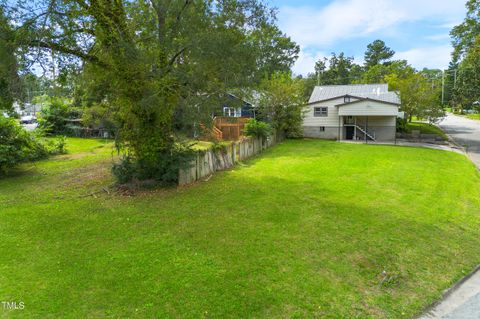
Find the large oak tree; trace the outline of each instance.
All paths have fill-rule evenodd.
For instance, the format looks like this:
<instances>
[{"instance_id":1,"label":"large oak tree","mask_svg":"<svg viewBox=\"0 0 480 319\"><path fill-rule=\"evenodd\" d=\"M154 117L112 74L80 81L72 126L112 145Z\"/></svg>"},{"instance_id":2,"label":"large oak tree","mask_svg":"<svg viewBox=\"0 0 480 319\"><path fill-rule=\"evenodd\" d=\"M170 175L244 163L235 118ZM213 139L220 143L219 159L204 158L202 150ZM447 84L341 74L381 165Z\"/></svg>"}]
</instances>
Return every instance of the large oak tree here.
<instances>
[{"instance_id":1,"label":"large oak tree","mask_svg":"<svg viewBox=\"0 0 480 319\"><path fill-rule=\"evenodd\" d=\"M240 88L256 85L265 73L288 70L298 56L298 47L278 29L275 23L275 12L259 0L186 0L182 1L168 0L36 0L27 2L19 0L14 6L6 7L8 15L17 27L15 31L16 43L26 53L22 56L32 64L55 63L58 68L75 65L81 68L89 88L95 92L96 101L110 106L119 120L118 146L138 160L157 166L159 156L169 156L175 143L173 135L172 119L176 108L182 105L199 119L208 114L212 105L216 104L215 99L231 88Z\"/></svg>"}]
</instances>

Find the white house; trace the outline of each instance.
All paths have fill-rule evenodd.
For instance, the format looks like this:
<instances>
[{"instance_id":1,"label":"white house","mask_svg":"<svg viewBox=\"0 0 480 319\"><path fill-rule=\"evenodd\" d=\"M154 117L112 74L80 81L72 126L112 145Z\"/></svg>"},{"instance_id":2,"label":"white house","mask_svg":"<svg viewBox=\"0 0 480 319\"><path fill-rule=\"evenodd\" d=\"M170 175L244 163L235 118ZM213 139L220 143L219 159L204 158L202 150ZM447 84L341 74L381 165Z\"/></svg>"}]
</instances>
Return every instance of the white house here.
<instances>
[{"instance_id":1,"label":"white house","mask_svg":"<svg viewBox=\"0 0 480 319\"><path fill-rule=\"evenodd\" d=\"M304 137L344 140L387 141L394 141L396 133L396 118L402 115L399 111L400 100L397 94L388 90L388 83L387 84L347 85L316 86L309 100L303 122Z\"/></svg>"}]
</instances>

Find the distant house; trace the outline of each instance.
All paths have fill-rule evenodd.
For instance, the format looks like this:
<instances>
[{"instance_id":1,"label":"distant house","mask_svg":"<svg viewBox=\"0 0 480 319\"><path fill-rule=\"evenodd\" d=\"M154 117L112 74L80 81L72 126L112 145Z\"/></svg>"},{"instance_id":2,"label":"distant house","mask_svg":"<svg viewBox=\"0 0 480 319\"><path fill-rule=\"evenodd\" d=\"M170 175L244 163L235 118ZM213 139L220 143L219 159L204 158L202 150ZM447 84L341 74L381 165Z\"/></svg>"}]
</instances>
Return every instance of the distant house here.
<instances>
[{"instance_id":1,"label":"distant house","mask_svg":"<svg viewBox=\"0 0 480 319\"><path fill-rule=\"evenodd\" d=\"M304 137L343 140L388 141L394 141L396 133L396 119L402 114L398 111L401 103L397 94L388 90L388 84L370 84L366 85L346 85L316 86L307 105L307 110L303 122Z\"/></svg>"},{"instance_id":2,"label":"distant house","mask_svg":"<svg viewBox=\"0 0 480 319\"><path fill-rule=\"evenodd\" d=\"M255 106L251 103L244 100L230 93L226 94L225 102L222 107L222 113L217 115L228 117L240 117L255 118Z\"/></svg>"},{"instance_id":3,"label":"distant house","mask_svg":"<svg viewBox=\"0 0 480 319\"><path fill-rule=\"evenodd\" d=\"M243 132L245 125L250 118L256 118L256 107L251 103L231 93L227 93L222 96L221 101L221 107L218 107L213 114L213 128L208 130L203 134L208 138L213 138L217 140L237 140L243 136Z\"/></svg>"}]
</instances>

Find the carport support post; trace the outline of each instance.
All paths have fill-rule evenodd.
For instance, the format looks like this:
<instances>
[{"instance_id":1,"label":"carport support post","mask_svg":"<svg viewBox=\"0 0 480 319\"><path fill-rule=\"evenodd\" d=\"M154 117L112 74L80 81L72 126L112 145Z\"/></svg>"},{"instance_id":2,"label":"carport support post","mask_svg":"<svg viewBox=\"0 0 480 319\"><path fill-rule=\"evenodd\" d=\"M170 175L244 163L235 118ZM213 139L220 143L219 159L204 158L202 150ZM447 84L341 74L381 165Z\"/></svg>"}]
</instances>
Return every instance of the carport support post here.
<instances>
[{"instance_id":1,"label":"carport support post","mask_svg":"<svg viewBox=\"0 0 480 319\"><path fill-rule=\"evenodd\" d=\"M368 136L367 138L368 130L367 132L368 126L368 116L366 117L365 130L365 143L368 143Z\"/></svg>"},{"instance_id":2,"label":"carport support post","mask_svg":"<svg viewBox=\"0 0 480 319\"><path fill-rule=\"evenodd\" d=\"M356 142L357 138L357 118L355 115L354 122L354 126L355 124L354 129L354 139Z\"/></svg>"}]
</instances>

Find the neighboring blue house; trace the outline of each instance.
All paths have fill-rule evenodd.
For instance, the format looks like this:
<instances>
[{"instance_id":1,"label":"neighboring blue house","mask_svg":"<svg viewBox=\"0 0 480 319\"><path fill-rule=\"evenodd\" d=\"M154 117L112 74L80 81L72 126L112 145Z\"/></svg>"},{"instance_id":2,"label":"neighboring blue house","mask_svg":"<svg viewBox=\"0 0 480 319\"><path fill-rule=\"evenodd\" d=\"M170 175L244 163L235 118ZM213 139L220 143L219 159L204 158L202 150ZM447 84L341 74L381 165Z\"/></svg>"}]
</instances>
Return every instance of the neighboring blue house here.
<instances>
[{"instance_id":1,"label":"neighboring blue house","mask_svg":"<svg viewBox=\"0 0 480 319\"><path fill-rule=\"evenodd\" d=\"M217 115L228 117L241 117L256 118L256 111L255 106L251 103L244 100L228 92L226 96L226 101L222 108L222 113Z\"/></svg>"}]
</instances>

